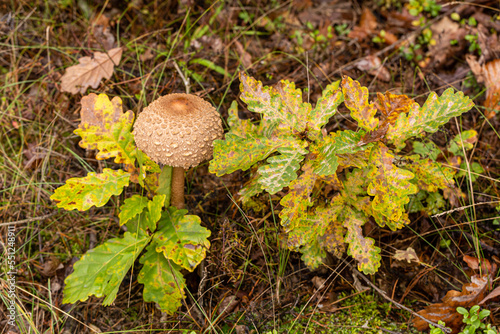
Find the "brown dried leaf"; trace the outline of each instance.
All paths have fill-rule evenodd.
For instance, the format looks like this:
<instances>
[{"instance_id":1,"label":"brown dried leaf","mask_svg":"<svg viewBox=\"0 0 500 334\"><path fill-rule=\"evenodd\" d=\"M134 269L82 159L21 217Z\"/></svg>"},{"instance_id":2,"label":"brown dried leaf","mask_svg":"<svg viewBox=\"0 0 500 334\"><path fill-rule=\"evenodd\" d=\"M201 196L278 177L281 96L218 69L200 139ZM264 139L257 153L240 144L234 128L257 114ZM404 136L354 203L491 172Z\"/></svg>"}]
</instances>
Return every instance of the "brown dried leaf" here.
<instances>
[{"instance_id":1,"label":"brown dried leaf","mask_svg":"<svg viewBox=\"0 0 500 334\"><path fill-rule=\"evenodd\" d=\"M500 112L500 59L496 59L487 63L483 67L483 73L485 80L485 85L487 89L486 94L486 98L484 103L484 107L486 108L485 114L488 119L493 118L496 114Z\"/></svg>"},{"instance_id":2,"label":"brown dried leaf","mask_svg":"<svg viewBox=\"0 0 500 334\"><path fill-rule=\"evenodd\" d=\"M375 16L369 9L365 7L363 11L360 19L359 26L354 27L348 35L349 38L355 39L362 40L366 38L374 32L377 27L377 21Z\"/></svg>"},{"instance_id":3,"label":"brown dried leaf","mask_svg":"<svg viewBox=\"0 0 500 334\"><path fill-rule=\"evenodd\" d=\"M479 301L479 305L483 305L485 302L489 300L500 296L500 286L499 286L492 291L480 302Z\"/></svg>"},{"instance_id":4,"label":"brown dried leaf","mask_svg":"<svg viewBox=\"0 0 500 334\"><path fill-rule=\"evenodd\" d=\"M365 71L370 74L383 81L386 82L390 81L391 76L387 68L383 66L381 61L379 57L371 55L362 59L356 63L356 67L361 71Z\"/></svg>"},{"instance_id":5,"label":"brown dried leaf","mask_svg":"<svg viewBox=\"0 0 500 334\"><path fill-rule=\"evenodd\" d=\"M326 279L322 278L318 276L314 276L311 280L311 281L317 290L319 290L325 287L325 285Z\"/></svg>"},{"instance_id":6,"label":"brown dried leaf","mask_svg":"<svg viewBox=\"0 0 500 334\"><path fill-rule=\"evenodd\" d=\"M409 247L405 250L396 250L395 254L394 254L393 258L397 260L402 261L406 260L409 263L414 262L418 262L420 261L415 251L412 247Z\"/></svg>"},{"instance_id":7,"label":"brown dried leaf","mask_svg":"<svg viewBox=\"0 0 500 334\"><path fill-rule=\"evenodd\" d=\"M453 334L458 333L463 324L463 317L456 310L457 307L469 308L485 299L485 296L493 278L493 274L487 274L483 275L475 275L471 277L471 283L464 284L461 292L453 290L448 291L442 303L432 304L417 313L430 320L436 322L440 320L444 321L447 327L451 328ZM418 331L425 331L428 327L428 323L419 318L414 318L414 324ZM490 273L494 273L497 265L493 264Z\"/></svg>"},{"instance_id":8,"label":"brown dried leaf","mask_svg":"<svg viewBox=\"0 0 500 334\"><path fill-rule=\"evenodd\" d=\"M239 301L238 297L235 295L230 295L226 297L220 302L220 303L219 307L217 311L219 315L223 315L222 314L226 315L232 312L240 302Z\"/></svg>"},{"instance_id":9,"label":"brown dried leaf","mask_svg":"<svg viewBox=\"0 0 500 334\"><path fill-rule=\"evenodd\" d=\"M469 54L466 55L466 60L468 64L478 83L484 83L483 68L481 65L478 61L476 56Z\"/></svg>"},{"instance_id":10,"label":"brown dried leaf","mask_svg":"<svg viewBox=\"0 0 500 334\"><path fill-rule=\"evenodd\" d=\"M114 66L119 64L122 54L122 48L114 48L107 53L95 52L93 58L89 57L83 57L78 60L80 64L69 67L61 79L61 91L65 92L69 92L73 94L84 93L88 87L97 88L103 78L109 79L113 73Z\"/></svg>"},{"instance_id":11,"label":"brown dried leaf","mask_svg":"<svg viewBox=\"0 0 500 334\"><path fill-rule=\"evenodd\" d=\"M449 44L453 40L463 40L467 33L466 29L462 27L457 23L445 16L431 26L432 34L435 43L430 43L428 55L434 60L434 66L438 66L442 65L447 61L454 58L450 56L455 54L459 48L461 47Z\"/></svg>"},{"instance_id":12,"label":"brown dried leaf","mask_svg":"<svg viewBox=\"0 0 500 334\"><path fill-rule=\"evenodd\" d=\"M252 57L246 50L240 42L236 40L235 43L236 49L242 63L243 67L247 69L251 67L252 63Z\"/></svg>"},{"instance_id":13,"label":"brown dried leaf","mask_svg":"<svg viewBox=\"0 0 500 334\"><path fill-rule=\"evenodd\" d=\"M485 116L489 119L493 118L500 110L500 59L493 60L481 66L480 62L476 60L476 57L471 55L467 55L466 60L478 83L484 83L486 87L486 98L484 103L485 111Z\"/></svg>"},{"instance_id":14,"label":"brown dried leaf","mask_svg":"<svg viewBox=\"0 0 500 334\"><path fill-rule=\"evenodd\" d=\"M110 28L109 22L109 18L105 15L99 15L93 19L91 25L91 31L93 42L93 46L97 48L103 47L104 49L108 50L112 49L115 45L115 38Z\"/></svg>"},{"instance_id":15,"label":"brown dried leaf","mask_svg":"<svg viewBox=\"0 0 500 334\"><path fill-rule=\"evenodd\" d=\"M478 270L479 268L479 264L480 260L478 258L469 256L470 255L464 255L463 257L463 261L466 262L469 267L474 270ZM481 259L481 269L483 273L491 273L493 269L493 267L489 260L485 259Z\"/></svg>"}]
</instances>

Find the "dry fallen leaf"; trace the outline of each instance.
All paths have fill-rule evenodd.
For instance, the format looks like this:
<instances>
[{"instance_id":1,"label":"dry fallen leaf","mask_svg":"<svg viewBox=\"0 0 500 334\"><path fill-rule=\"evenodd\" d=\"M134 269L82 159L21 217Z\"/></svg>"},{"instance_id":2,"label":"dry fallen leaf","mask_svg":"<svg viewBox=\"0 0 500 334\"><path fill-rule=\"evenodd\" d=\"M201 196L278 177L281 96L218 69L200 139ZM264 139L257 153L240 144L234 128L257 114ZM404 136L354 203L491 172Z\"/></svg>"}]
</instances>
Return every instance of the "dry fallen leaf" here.
<instances>
[{"instance_id":1,"label":"dry fallen leaf","mask_svg":"<svg viewBox=\"0 0 500 334\"><path fill-rule=\"evenodd\" d=\"M69 92L73 94L84 93L88 87L97 88L103 77L104 78L109 79L113 73L114 66L119 64L122 54L122 48L113 48L107 53L95 52L93 57L83 57L78 60L80 64L72 66L66 69L66 73L61 77L61 91L65 92Z\"/></svg>"},{"instance_id":2,"label":"dry fallen leaf","mask_svg":"<svg viewBox=\"0 0 500 334\"><path fill-rule=\"evenodd\" d=\"M108 50L112 49L115 44L115 38L110 28L109 19L106 15L97 15L92 21L90 30L92 38L92 45L97 48L104 47L104 49Z\"/></svg>"},{"instance_id":3,"label":"dry fallen leaf","mask_svg":"<svg viewBox=\"0 0 500 334\"><path fill-rule=\"evenodd\" d=\"M412 247L408 247L405 251L401 250L396 250L395 254L394 254L393 258L400 261L406 260L409 264L413 261L415 262L419 262L419 259L415 251Z\"/></svg>"},{"instance_id":4,"label":"dry fallen leaf","mask_svg":"<svg viewBox=\"0 0 500 334\"><path fill-rule=\"evenodd\" d=\"M455 45L451 45L451 40L462 41L467 33L466 29L462 27L457 23L445 16L431 26L432 36L435 42L431 42L429 45L429 49L428 56L434 60L433 64L435 67L444 65L447 61L452 60L457 51L460 47Z\"/></svg>"},{"instance_id":5,"label":"dry fallen leaf","mask_svg":"<svg viewBox=\"0 0 500 334\"><path fill-rule=\"evenodd\" d=\"M485 116L489 119L493 118L496 114L500 112L500 59L496 59L489 62L484 65L484 70L485 84L487 89L486 94L486 99L484 103L484 107L486 108Z\"/></svg>"},{"instance_id":6,"label":"dry fallen leaf","mask_svg":"<svg viewBox=\"0 0 500 334\"><path fill-rule=\"evenodd\" d=\"M390 82L391 76L387 68L383 66L381 61L379 57L371 55L362 59L356 63L356 66L359 70L368 72L368 73L385 82Z\"/></svg>"},{"instance_id":7,"label":"dry fallen leaf","mask_svg":"<svg viewBox=\"0 0 500 334\"><path fill-rule=\"evenodd\" d=\"M481 66L479 61L477 61L475 56L467 55L466 59L478 83L484 83L486 87L486 98L484 103L485 111L485 116L489 119L493 118L496 114L500 112L500 59L493 60Z\"/></svg>"},{"instance_id":8,"label":"dry fallen leaf","mask_svg":"<svg viewBox=\"0 0 500 334\"><path fill-rule=\"evenodd\" d=\"M453 290L448 291L446 295L442 300L442 303L432 304L417 313L429 320L436 322L440 320L444 321L447 327L452 328L452 334L458 334L463 324L463 317L456 310L457 307L469 308L484 300L487 292L491 285L496 268L494 263L491 268L490 274L480 275L475 275L471 277L471 283L464 284L461 292ZM414 321L415 328L420 331L425 331L428 327L428 323L419 318L415 318ZM474 263L471 258L467 258L469 265ZM483 259L484 263L489 265L488 261Z\"/></svg>"},{"instance_id":9,"label":"dry fallen leaf","mask_svg":"<svg viewBox=\"0 0 500 334\"><path fill-rule=\"evenodd\" d=\"M480 266L480 261L478 258L467 255L463 255L463 261L466 262L469 267L474 270L478 270ZM481 269L484 274L492 273L493 267L490 261L486 259L482 259L481 262Z\"/></svg>"},{"instance_id":10,"label":"dry fallen leaf","mask_svg":"<svg viewBox=\"0 0 500 334\"><path fill-rule=\"evenodd\" d=\"M359 26L355 26L348 35L349 38L354 39L362 40L366 38L374 32L377 27L377 21L375 16L369 9L365 7L360 18Z\"/></svg>"},{"instance_id":11,"label":"dry fallen leaf","mask_svg":"<svg viewBox=\"0 0 500 334\"><path fill-rule=\"evenodd\" d=\"M225 297L220 303L219 307L217 311L219 315L226 314L226 315L230 313L238 306L239 302L239 300L237 296L233 295L228 295L230 296Z\"/></svg>"},{"instance_id":12,"label":"dry fallen leaf","mask_svg":"<svg viewBox=\"0 0 500 334\"><path fill-rule=\"evenodd\" d=\"M500 297L500 286L498 286L492 291L480 302L479 301L479 305L483 305L486 301L499 297Z\"/></svg>"},{"instance_id":13,"label":"dry fallen leaf","mask_svg":"<svg viewBox=\"0 0 500 334\"><path fill-rule=\"evenodd\" d=\"M324 288L326 280L327 279L322 278L318 276L314 276L311 281L314 285L317 290Z\"/></svg>"},{"instance_id":14,"label":"dry fallen leaf","mask_svg":"<svg viewBox=\"0 0 500 334\"><path fill-rule=\"evenodd\" d=\"M235 43L236 49L239 56L242 64L245 69L249 69L252 65L252 56L248 53L240 42L236 40Z\"/></svg>"}]
</instances>

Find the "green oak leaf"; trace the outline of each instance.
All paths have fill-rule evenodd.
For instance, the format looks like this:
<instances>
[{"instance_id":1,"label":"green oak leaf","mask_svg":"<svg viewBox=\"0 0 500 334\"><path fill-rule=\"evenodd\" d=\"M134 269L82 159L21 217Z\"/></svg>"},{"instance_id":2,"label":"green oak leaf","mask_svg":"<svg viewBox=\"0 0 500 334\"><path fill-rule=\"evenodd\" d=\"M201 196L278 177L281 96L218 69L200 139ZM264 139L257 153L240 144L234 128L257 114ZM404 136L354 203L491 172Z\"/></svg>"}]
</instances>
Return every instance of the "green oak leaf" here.
<instances>
[{"instance_id":1,"label":"green oak leaf","mask_svg":"<svg viewBox=\"0 0 500 334\"><path fill-rule=\"evenodd\" d=\"M209 171L219 176L231 173L240 169L244 171L248 169L258 162L266 158L277 149L276 145L272 140L262 136L250 136L246 138L242 138L234 134L229 133L225 135L225 140L215 140L213 144L214 146L213 158L210 162Z\"/></svg>"},{"instance_id":2,"label":"green oak leaf","mask_svg":"<svg viewBox=\"0 0 500 334\"><path fill-rule=\"evenodd\" d=\"M347 252L348 254L358 261L358 269L364 273L369 275L373 274L377 271L381 264L380 248L375 246L373 238L364 237L361 228L368 218L362 214L351 209L347 208L345 215L344 227L346 228L345 242L349 244Z\"/></svg>"},{"instance_id":3,"label":"green oak leaf","mask_svg":"<svg viewBox=\"0 0 500 334\"><path fill-rule=\"evenodd\" d=\"M252 197L257 195L263 192L264 188L262 186L258 181L261 175L257 172L255 172L250 179L243 187L238 193L243 204L246 204L250 202Z\"/></svg>"},{"instance_id":4,"label":"green oak leaf","mask_svg":"<svg viewBox=\"0 0 500 334\"><path fill-rule=\"evenodd\" d=\"M188 210L177 210L173 207L171 207L164 211L158 225L158 229L154 236L154 241L157 243L156 252L163 252L164 256L187 270L192 271L205 258L207 249L209 249L210 245L208 238L212 232L201 226L201 221L198 216L190 215L185 215Z\"/></svg>"},{"instance_id":5,"label":"green oak leaf","mask_svg":"<svg viewBox=\"0 0 500 334\"><path fill-rule=\"evenodd\" d=\"M166 195L155 195L153 200L148 202L147 205L148 209L145 215L145 221L150 231L153 232L156 230L156 223L160 220L162 212L166 197Z\"/></svg>"},{"instance_id":6,"label":"green oak leaf","mask_svg":"<svg viewBox=\"0 0 500 334\"><path fill-rule=\"evenodd\" d=\"M120 170L115 170L104 168L103 173L99 174L92 172L85 177L81 178L71 178L66 181L66 184L56 189L54 193L50 198L57 202L57 206L69 210L76 209L80 211L84 211L95 205L97 207L101 207L105 205L111 196L120 194L125 186L128 186L130 174Z\"/></svg>"},{"instance_id":7,"label":"green oak leaf","mask_svg":"<svg viewBox=\"0 0 500 334\"><path fill-rule=\"evenodd\" d=\"M478 139L476 130L468 130L459 133L451 141L448 146L448 151L455 155L464 157L464 149L466 151L472 149L477 141ZM463 145L463 150L462 148Z\"/></svg>"},{"instance_id":8,"label":"green oak leaf","mask_svg":"<svg viewBox=\"0 0 500 334\"><path fill-rule=\"evenodd\" d=\"M145 197L136 194L131 197L124 200L124 204L120 207L119 222L120 226L125 224L137 215L141 213L147 206L149 200Z\"/></svg>"},{"instance_id":9,"label":"green oak leaf","mask_svg":"<svg viewBox=\"0 0 500 334\"><path fill-rule=\"evenodd\" d=\"M145 187L145 182L147 183L151 191L155 193L156 186L152 187L150 180L147 180L148 178L155 177L162 172L162 171L158 164L150 159L146 154L137 148L136 147L135 157L137 161L139 166L137 167L130 165L126 165L128 166L127 171L131 173L131 182L138 183L143 187Z\"/></svg>"},{"instance_id":10,"label":"green oak leaf","mask_svg":"<svg viewBox=\"0 0 500 334\"><path fill-rule=\"evenodd\" d=\"M150 241L150 237L142 233L136 234L126 232L122 238L114 238L95 248L90 250L78 261L73 265L74 272L65 279L64 296L63 303L74 303L79 300L84 302L91 295L98 297L106 296L102 305L109 305L114 301L120 285L124 277L146 245Z\"/></svg>"},{"instance_id":11,"label":"green oak leaf","mask_svg":"<svg viewBox=\"0 0 500 334\"><path fill-rule=\"evenodd\" d=\"M367 178L371 181L366 192L371 196L375 196L372 202L372 206L373 210L377 211L391 221L398 222L405 211L404 205L409 202L409 195L414 194L418 191L417 187L409 181L415 177L412 172L397 167L393 164L394 156L390 153L388 148L379 142L372 150L371 160L372 166Z\"/></svg>"},{"instance_id":12,"label":"green oak leaf","mask_svg":"<svg viewBox=\"0 0 500 334\"><path fill-rule=\"evenodd\" d=\"M405 169L409 170L415 175L414 179L419 189L431 192L435 192L439 189L443 189L453 187L455 183L454 180L455 171L451 168L445 166L428 158L421 158L417 155L414 155L407 158L411 160L410 164L405 165Z\"/></svg>"},{"instance_id":13,"label":"green oak leaf","mask_svg":"<svg viewBox=\"0 0 500 334\"><path fill-rule=\"evenodd\" d=\"M343 76L342 81L342 89L344 96L344 102L347 108L350 110L352 118L358 122L359 127L369 131L371 131L375 129L379 123L379 120L375 116L377 109L373 103L369 103L368 99L369 97L368 89L360 85L358 81L352 79L346 76Z\"/></svg>"},{"instance_id":14,"label":"green oak leaf","mask_svg":"<svg viewBox=\"0 0 500 334\"><path fill-rule=\"evenodd\" d=\"M312 145L311 146L311 153L315 154L314 165L314 172L321 176L327 176L335 173L339 164L338 155L347 154L351 154L368 149L372 144L361 146L356 146L365 132L356 132L348 130L346 131L341 131L334 133L332 133L321 140Z\"/></svg>"},{"instance_id":15,"label":"green oak leaf","mask_svg":"<svg viewBox=\"0 0 500 334\"><path fill-rule=\"evenodd\" d=\"M342 223L343 217L342 213L345 207L344 198L337 194L330 202L328 206L315 209L315 219L319 222L320 226L324 224L324 228L318 231L318 241L323 248L337 257L340 258L345 250L344 236L346 231Z\"/></svg>"},{"instance_id":16,"label":"green oak leaf","mask_svg":"<svg viewBox=\"0 0 500 334\"><path fill-rule=\"evenodd\" d=\"M308 117L308 124L307 126L309 130L308 134L308 138L312 140L316 140L320 138L319 136L321 132L322 127L327 124L329 120L337 111L338 105L343 102L343 96L342 91L339 87L340 85L340 81L336 81L326 87L323 91L321 98L318 100L314 109L312 109Z\"/></svg>"},{"instance_id":17,"label":"green oak leaf","mask_svg":"<svg viewBox=\"0 0 500 334\"><path fill-rule=\"evenodd\" d=\"M304 159L304 155L308 153L304 146L308 144L304 142L298 142L291 140L289 147L281 147L276 150L281 154L267 158L267 164L258 168L258 171L261 176L258 181L270 194L274 194L290 184L290 182L297 178L297 171L300 167L300 163Z\"/></svg>"},{"instance_id":18,"label":"green oak leaf","mask_svg":"<svg viewBox=\"0 0 500 334\"><path fill-rule=\"evenodd\" d=\"M412 137L417 136L424 132L433 133L437 131L439 127L447 123L450 118L458 116L472 108L473 102L461 92L454 93L453 89L449 87L439 98L435 92L431 92L425 104L420 108L414 108L410 110L408 114L404 113L399 114L397 119L394 125L390 125L386 135L387 140L395 145L399 149L404 148L406 140Z\"/></svg>"},{"instance_id":19,"label":"green oak leaf","mask_svg":"<svg viewBox=\"0 0 500 334\"><path fill-rule=\"evenodd\" d=\"M89 149L98 149L96 159L102 160L115 157L115 163L122 163L133 166L135 159L135 145L133 136L131 132L134 116L133 111L122 112L122 100L118 97L114 97L111 102L106 94L97 95L92 93L87 96L83 97L81 101L82 106L81 111L81 122L78 128L73 132L83 138L79 144L82 148Z\"/></svg>"},{"instance_id":20,"label":"green oak leaf","mask_svg":"<svg viewBox=\"0 0 500 334\"><path fill-rule=\"evenodd\" d=\"M425 142L414 141L413 144L413 151L423 157L429 157L432 161L436 160L441 151L437 145L433 142L429 141Z\"/></svg>"},{"instance_id":21,"label":"green oak leaf","mask_svg":"<svg viewBox=\"0 0 500 334\"><path fill-rule=\"evenodd\" d=\"M137 278L138 282L144 285L143 297L146 302L157 302L162 311L171 314L175 313L181 305L181 301L185 298L185 280L181 272L182 268L170 260L166 259L162 253L159 253L154 249L158 246L153 241L146 249L146 253L140 259L140 263L144 265Z\"/></svg>"}]
</instances>

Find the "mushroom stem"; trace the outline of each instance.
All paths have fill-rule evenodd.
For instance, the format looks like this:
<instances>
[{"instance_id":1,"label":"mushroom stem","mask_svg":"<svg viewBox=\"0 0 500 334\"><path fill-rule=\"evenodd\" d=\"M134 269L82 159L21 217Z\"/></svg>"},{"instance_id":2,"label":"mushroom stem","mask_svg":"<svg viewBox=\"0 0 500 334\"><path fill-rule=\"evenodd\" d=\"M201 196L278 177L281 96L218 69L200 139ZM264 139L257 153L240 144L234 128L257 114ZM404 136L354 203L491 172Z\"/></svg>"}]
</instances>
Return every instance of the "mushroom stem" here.
<instances>
[{"instance_id":1,"label":"mushroom stem","mask_svg":"<svg viewBox=\"0 0 500 334\"><path fill-rule=\"evenodd\" d=\"M185 170L181 167L173 167L172 175L171 192L171 200L170 204L178 209L183 209L185 204L184 199L184 176Z\"/></svg>"}]
</instances>

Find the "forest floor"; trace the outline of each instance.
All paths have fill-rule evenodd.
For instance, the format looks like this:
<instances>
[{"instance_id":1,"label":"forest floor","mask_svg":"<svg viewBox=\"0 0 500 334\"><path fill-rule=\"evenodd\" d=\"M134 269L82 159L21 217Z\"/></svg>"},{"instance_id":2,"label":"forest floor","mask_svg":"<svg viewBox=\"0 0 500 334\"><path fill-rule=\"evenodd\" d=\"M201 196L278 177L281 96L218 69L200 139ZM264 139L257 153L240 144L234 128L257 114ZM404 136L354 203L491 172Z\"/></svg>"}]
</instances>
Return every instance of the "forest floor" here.
<instances>
[{"instance_id":1,"label":"forest floor","mask_svg":"<svg viewBox=\"0 0 500 334\"><path fill-rule=\"evenodd\" d=\"M500 9L498 1L450 2L431 0L376 0L364 2L327 0L155 1L36 1L0 1L0 239L3 253L0 278L0 333L236 333L376 333L408 333L429 332L425 323L414 327L415 313L433 304L434 320L445 319L456 334L462 327L462 316L455 312L455 307L478 305L492 312L482 322L500 326L500 293L496 268L500 263L500 33ZM469 150L460 149L461 160L450 164L455 170L455 183L463 195L454 198L440 192L413 198L408 207L410 224L394 232L371 221L362 228L381 249L382 265L367 283L355 272L356 262L350 256L328 257L325 265L312 271L301 261L300 254L286 249L278 215L282 193L257 197L258 206L243 206L238 200L238 192L249 179L249 173L240 171L220 177L210 174L207 162L187 172L186 208L211 231L211 248L199 269L185 275L188 295L175 315L164 314L152 303L144 303L136 269L127 274L112 305L103 307L101 298L93 297L73 305L63 304L64 281L82 254L112 237L123 234L116 215L123 200L138 189L131 187L102 207L80 212L60 210L49 196L68 179L117 165L111 160L96 160L95 151L82 149L75 131L79 123L82 97L93 92L123 99L123 108L138 113L159 96L189 91L210 101L221 114L226 131L229 105L238 100L240 118L258 120L240 99L239 72L243 71L270 87L285 79L303 90L303 98L314 106L325 86L347 75L369 88L371 100L380 92L406 95L422 105L431 91L440 95L450 86L470 97L476 105L467 113L452 119L437 132L420 137L407 145L404 154L423 153L444 161L452 155L451 141L462 133L472 133ZM87 89L72 89L60 81L65 72L81 59L121 47L122 56L112 73ZM8 229L15 229L16 326L9 326ZM327 124L328 131L357 129L345 106ZM446 293L463 297L466 302L451 302ZM91 86L84 78L79 85Z\"/></svg>"}]
</instances>

